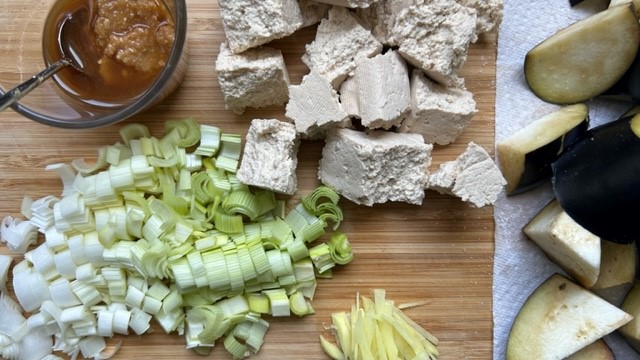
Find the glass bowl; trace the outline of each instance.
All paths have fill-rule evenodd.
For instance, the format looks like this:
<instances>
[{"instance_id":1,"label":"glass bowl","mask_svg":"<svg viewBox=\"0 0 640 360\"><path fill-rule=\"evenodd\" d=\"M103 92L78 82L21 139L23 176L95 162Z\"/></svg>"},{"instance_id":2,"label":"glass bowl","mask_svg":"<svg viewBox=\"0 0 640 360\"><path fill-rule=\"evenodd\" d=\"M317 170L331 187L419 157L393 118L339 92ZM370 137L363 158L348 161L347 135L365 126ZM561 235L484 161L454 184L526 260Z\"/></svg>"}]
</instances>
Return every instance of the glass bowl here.
<instances>
[{"instance_id":1,"label":"glass bowl","mask_svg":"<svg viewBox=\"0 0 640 360\"><path fill-rule=\"evenodd\" d=\"M159 103L178 88L185 75L188 61L187 28L187 12L185 0L164 0L173 17L175 25L175 39L165 66L152 84L141 94L125 104L111 107L97 106L74 99L60 88L53 79L49 79L10 107L18 113L40 123L57 127L82 129L106 126L122 121L148 109ZM46 67L43 52L43 34L48 13L56 2L65 0L44 0L38 1L16 0L4 1L0 5L0 71L0 94L25 81Z\"/></svg>"}]
</instances>

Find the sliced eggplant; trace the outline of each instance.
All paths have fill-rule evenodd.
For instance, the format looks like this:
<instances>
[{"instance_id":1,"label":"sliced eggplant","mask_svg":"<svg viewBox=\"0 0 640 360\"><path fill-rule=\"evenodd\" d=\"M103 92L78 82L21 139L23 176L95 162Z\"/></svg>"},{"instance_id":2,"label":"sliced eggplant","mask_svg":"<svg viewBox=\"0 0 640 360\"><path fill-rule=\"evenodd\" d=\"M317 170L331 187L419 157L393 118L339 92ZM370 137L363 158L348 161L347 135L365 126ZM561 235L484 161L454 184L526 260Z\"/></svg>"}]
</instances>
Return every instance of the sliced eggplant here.
<instances>
[{"instance_id":1,"label":"sliced eggplant","mask_svg":"<svg viewBox=\"0 0 640 360\"><path fill-rule=\"evenodd\" d=\"M634 350L640 353L640 284L635 284L626 296L621 306L621 309L634 317L634 319L620 328L619 332Z\"/></svg>"},{"instance_id":2,"label":"sliced eggplant","mask_svg":"<svg viewBox=\"0 0 640 360\"><path fill-rule=\"evenodd\" d=\"M507 183L506 191L510 196L530 190L549 180L552 176L551 165L564 151L568 147L585 136L588 126L588 107L584 104L577 104L567 106L544 116L521 129L497 145L498 163Z\"/></svg>"},{"instance_id":3,"label":"sliced eggplant","mask_svg":"<svg viewBox=\"0 0 640 360\"><path fill-rule=\"evenodd\" d=\"M506 360L529 360L562 359L580 350L595 341L612 332L632 319L630 315L559 274L554 274L539 286L528 298L516 316L508 338L506 354Z\"/></svg>"},{"instance_id":4,"label":"sliced eggplant","mask_svg":"<svg viewBox=\"0 0 640 360\"><path fill-rule=\"evenodd\" d=\"M628 4L629 3L633 3L637 14L640 15L640 0L611 0L609 4L609 7L615 6ZM575 1L577 0L572 0ZM581 1L583 0L578 0Z\"/></svg>"},{"instance_id":5,"label":"sliced eggplant","mask_svg":"<svg viewBox=\"0 0 640 360\"><path fill-rule=\"evenodd\" d=\"M583 286L590 287L594 285L598 279L601 265L601 242L600 238L587 231L567 215L555 198L543 208L523 229L524 233L542 249L548 257L562 268Z\"/></svg>"},{"instance_id":6,"label":"sliced eggplant","mask_svg":"<svg viewBox=\"0 0 640 360\"><path fill-rule=\"evenodd\" d=\"M564 360L615 360L615 357L609 346L608 346L604 340L600 339L579 351L568 357Z\"/></svg>"},{"instance_id":7,"label":"sliced eggplant","mask_svg":"<svg viewBox=\"0 0 640 360\"><path fill-rule=\"evenodd\" d=\"M600 238L619 243L630 243L640 237L640 227L637 223L640 211L640 113L630 117L625 117L589 130L585 138L576 143L552 164L553 175L552 183L555 194L563 209L579 224Z\"/></svg>"},{"instance_id":8,"label":"sliced eggplant","mask_svg":"<svg viewBox=\"0 0 640 360\"><path fill-rule=\"evenodd\" d=\"M640 52L638 52L633 62L622 77L610 88L603 93L604 97L626 101L633 101L636 103L640 103Z\"/></svg>"},{"instance_id":9,"label":"sliced eggplant","mask_svg":"<svg viewBox=\"0 0 640 360\"><path fill-rule=\"evenodd\" d=\"M600 272L596 283L589 287L590 290L613 304L620 304L634 283L637 270L637 253L635 244L619 244L604 240L601 240Z\"/></svg>"},{"instance_id":10,"label":"sliced eggplant","mask_svg":"<svg viewBox=\"0 0 640 360\"><path fill-rule=\"evenodd\" d=\"M623 76L634 60L640 43L640 24L632 3L611 7L570 25L554 34L530 50L525 57L524 70L527 83L532 91L544 101L560 104L571 104L586 101L604 92L611 87Z\"/></svg>"}]
</instances>

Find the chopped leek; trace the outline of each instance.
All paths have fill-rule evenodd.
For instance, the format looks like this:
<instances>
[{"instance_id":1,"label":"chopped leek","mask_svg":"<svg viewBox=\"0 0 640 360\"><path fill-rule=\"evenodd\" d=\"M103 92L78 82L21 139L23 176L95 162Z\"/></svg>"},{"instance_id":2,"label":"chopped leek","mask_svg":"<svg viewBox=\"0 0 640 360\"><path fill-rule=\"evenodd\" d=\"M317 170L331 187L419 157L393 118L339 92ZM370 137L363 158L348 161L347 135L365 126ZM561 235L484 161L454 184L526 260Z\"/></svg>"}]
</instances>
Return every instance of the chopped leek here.
<instances>
[{"instance_id":1,"label":"chopped leek","mask_svg":"<svg viewBox=\"0 0 640 360\"><path fill-rule=\"evenodd\" d=\"M0 254L0 291L4 291L6 290L6 286L9 268L13 260L11 256L7 255Z\"/></svg>"},{"instance_id":2,"label":"chopped leek","mask_svg":"<svg viewBox=\"0 0 640 360\"><path fill-rule=\"evenodd\" d=\"M236 359L259 351L269 324L261 318L265 313L273 316L308 315L314 312L311 302L317 285L316 278L331 273L331 267L351 261L352 252L345 235L335 232L327 242L309 245L324 236L328 223L333 223L335 230L342 219L337 192L323 186L302 199L300 203L287 213L284 200L278 200L273 192L253 188L241 183L235 175L242 151L242 138L238 135L224 133L217 127L199 124L193 119L166 122L164 137L154 138L144 124L130 124L120 128L122 142L100 148L94 165L77 159L72 165L56 164L46 167L59 173L63 183L62 195L36 199L24 198L20 211L29 221L5 217L0 228L1 239L13 250L25 252L24 260L13 266L13 285L18 315L3 312L3 294L0 301L0 355L18 356L27 342L44 335L56 340L39 359L56 349L74 359L77 355L105 359L119 346L108 348L104 338L131 332L140 335L148 332L152 318L168 333L175 332L185 336L187 347L205 355L219 340ZM4 289L11 258L0 255L0 289ZM44 234L44 242L37 244L39 232ZM21 312L32 312L29 318L22 317Z\"/></svg>"},{"instance_id":3,"label":"chopped leek","mask_svg":"<svg viewBox=\"0 0 640 360\"><path fill-rule=\"evenodd\" d=\"M38 234L37 231L37 227L32 224L28 221L23 221L19 219L15 219L10 216L6 216L0 224L0 241L5 242L10 249L14 251L25 252L29 246L36 243Z\"/></svg>"}]
</instances>

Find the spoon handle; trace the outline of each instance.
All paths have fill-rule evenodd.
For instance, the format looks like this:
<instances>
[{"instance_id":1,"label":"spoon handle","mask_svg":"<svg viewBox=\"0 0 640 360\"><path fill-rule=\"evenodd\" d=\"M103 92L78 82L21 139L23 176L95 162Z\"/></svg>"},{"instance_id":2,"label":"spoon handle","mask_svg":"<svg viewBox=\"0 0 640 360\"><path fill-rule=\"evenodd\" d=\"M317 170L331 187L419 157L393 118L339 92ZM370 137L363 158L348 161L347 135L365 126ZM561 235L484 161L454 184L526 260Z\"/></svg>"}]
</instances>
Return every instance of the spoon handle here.
<instances>
[{"instance_id":1,"label":"spoon handle","mask_svg":"<svg viewBox=\"0 0 640 360\"><path fill-rule=\"evenodd\" d=\"M64 58L52 64L42 71L34 75L28 80L10 90L0 97L0 111L2 111L16 102L26 95L39 85L64 67L72 63L69 59Z\"/></svg>"}]
</instances>

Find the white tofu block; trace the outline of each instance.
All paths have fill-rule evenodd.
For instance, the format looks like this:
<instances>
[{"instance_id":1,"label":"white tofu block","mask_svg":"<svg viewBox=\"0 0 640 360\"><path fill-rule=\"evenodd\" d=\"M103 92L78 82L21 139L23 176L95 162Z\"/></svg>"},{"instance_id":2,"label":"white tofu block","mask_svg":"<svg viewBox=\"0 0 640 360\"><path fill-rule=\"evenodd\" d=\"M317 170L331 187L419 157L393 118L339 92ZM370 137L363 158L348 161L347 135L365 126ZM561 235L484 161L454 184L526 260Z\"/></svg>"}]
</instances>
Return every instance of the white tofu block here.
<instances>
[{"instance_id":1,"label":"white tofu block","mask_svg":"<svg viewBox=\"0 0 640 360\"><path fill-rule=\"evenodd\" d=\"M310 69L315 70L328 79L334 88L338 89L340 85L355 68L358 60L379 54L382 50L382 44L375 39L370 31L361 26L351 12L343 7L333 7L329 12L328 18L322 20L318 26L316 36L313 42L306 45L302 60Z\"/></svg>"},{"instance_id":2,"label":"white tofu block","mask_svg":"<svg viewBox=\"0 0 640 360\"><path fill-rule=\"evenodd\" d=\"M415 69L412 74L411 85L411 114L405 118L400 127L400 132L408 132L420 134L424 137L425 142L434 144L445 145L453 142L470 123L474 115L477 111L475 102L472 93L463 89L455 88L447 88L428 79L421 70Z\"/></svg>"},{"instance_id":3,"label":"white tofu block","mask_svg":"<svg viewBox=\"0 0 640 360\"><path fill-rule=\"evenodd\" d=\"M378 128L387 129L399 125L410 110L411 102L411 91L407 66L404 60L397 52L391 50L383 55L378 55L372 58L366 58L358 61L353 77L345 81L341 87L341 94L346 93L343 102L347 103L350 115L355 115L359 117L363 126L372 129ZM358 105L353 104L355 96Z\"/></svg>"},{"instance_id":4,"label":"white tofu block","mask_svg":"<svg viewBox=\"0 0 640 360\"><path fill-rule=\"evenodd\" d=\"M472 142L468 144L467 149L454 160L449 162L442 163L436 171L429 174L427 188L438 192L444 194L456 196L478 208L488 205L493 205L506 183L498 167L486 150Z\"/></svg>"},{"instance_id":5,"label":"white tofu block","mask_svg":"<svg viewBox=\"0 0 640 360\"><path fill-rule=\"evenodd\" d=\"M293 195L297 189L297 179L296 174L297 162L297 154L299 143L294 126L288 123L273 119L253 119L248 131L240 166L237 172L237 177L242 183L284 194Z\"/></svg>"},{"instance_id":6,"label":"white tofu block","mask_svg":"<svg viewBox=\"0 0 640 360\"><path fill-rule=\"evenodd\" d=\"M396 17L401 10L413 4L415 0L379 0L367 8L360 8L356 9L356 13L361 23L372 32L373 36L384 45L393 46L397 45L392 36L392 31Z\"/></svg>"},{"instance_id":7,"label":"white tofu block","mask_svg":"<svg viewBox=\"0 0 640 360\"><path fill-rule=\"evenodd\" d=\"M432 145L425 144L419 135L411 134L401 134L379 130L366 133L348 129L337 129L328 134L319 165L319 179L325 184L333 188L341 195L357 204L371 205L391 201L396 201L419 205L424 197L424 189L427 179L427 169L431 161Z\"/></svg>"},{"instance_id":8,"label":"white tofu block","mask_svg":"<svg viewBox=\"0 0 640 360\"><path fill-rule=\"evenodd\" d=\"M373 4L379 0L316 0L317 2L324 3L337 6L351 8L364 8L368 7Z\"/></svg>"},{"instance_id":9,"label":"white tofu block","mask_svg":"<svg viewBox=\"0 0 640 360\"><path fill-rule=\"evenodd\" d=\"M407 61L416 67L421 69L432 79L442 84L453 85L453 77L466 61L469 43L476 41L476 10L461 5L452 0L435 0L416 4L404 9L397 15L392 32L393 37L399 45L399 52Z\"/></svg>"},{"instance_id":10,"label":"white tofu block","mask_svg":"<svg viewBox=\"0 0 640 360\"><path fill-rule=\"evenodd\" d=\"M288 99L288 87L290 83L288 74L281 50L265 47L260 47L248 50L240 54L233 54L225 43L221 43L220 51L215 64L218 80L224 96L226 107L238 114L242 114L247 107L259 108L271 105L284 105Z\"/></svg>"},{"instance_id":11,"label":"white tofu block","mask_svg":"<svg viewBox=\"0 0 640 360\"><path fill-rule=\"evenodd\" d=\"M286 37L302 27L303 19L297 0L218 0L221 18L226 37L232 52L239 53L254 47L265 44L275 39Z\"/></svg>"},{"instance_id":12,"label":"white tofu block","mask_svg":"<svg viewBox=\"0 0 640 360\"><path fill-rule=\"evenodd\" d=\"M307 27L319 23L323 18L327 17L329 10L331 6L327 4L318 2L313 0L299 0L298 2L301 13L302 19L302 27Z\"/></svg>"},{"instance_id":13,"label":"white tofu block","mask_svg":"<svg viewBox=\"0 0 640 360\"><path fill-rule=\"evenodd\" d=\"M334 127L346 127L350 125L350 120L347 113L342 109L337 92L333 88L328 80L315 71L313 69L309 74L305 75L300 85L293 85L289 86L290 101L287 103L285 116L294 122L296 130L301 138L315 140L324 138L326 133L327 129Z\"/></svg>"},{"instance_id":14,"label":"white tofu block","mask_svg":"<svg viewBox=\"0 0 640 360\"><path fill-rule=\"evenodd\" d=\"M503 18L504 0L457 0L458 3L467 7L475 9L477 13L476 30L477 34L496 31L501 23Z\"/></svg>"}]
</instances>

